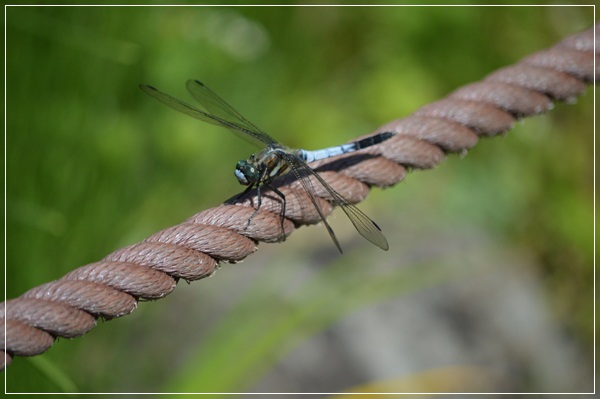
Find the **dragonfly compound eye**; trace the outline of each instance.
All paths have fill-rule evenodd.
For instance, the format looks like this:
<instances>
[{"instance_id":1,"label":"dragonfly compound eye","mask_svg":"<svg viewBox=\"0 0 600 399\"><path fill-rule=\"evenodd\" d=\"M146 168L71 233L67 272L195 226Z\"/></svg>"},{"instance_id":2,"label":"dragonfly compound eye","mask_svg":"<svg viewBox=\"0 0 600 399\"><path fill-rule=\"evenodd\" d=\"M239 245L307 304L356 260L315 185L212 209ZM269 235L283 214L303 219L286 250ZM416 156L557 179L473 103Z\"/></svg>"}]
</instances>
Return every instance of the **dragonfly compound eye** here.
<instances>
[{"instance_id":1,"label":"dragonfly compound eye","mask_svg":"<svg viewBox=\"0 0 600 399\"><path fill-rule=\"evenodd\" d=\"M237 163L236 168L234 173L240 184L245 185L250 185L256 183L258 179L258 175L257 168L246 160L242 160Z\"/></svg>"}]
</instances>

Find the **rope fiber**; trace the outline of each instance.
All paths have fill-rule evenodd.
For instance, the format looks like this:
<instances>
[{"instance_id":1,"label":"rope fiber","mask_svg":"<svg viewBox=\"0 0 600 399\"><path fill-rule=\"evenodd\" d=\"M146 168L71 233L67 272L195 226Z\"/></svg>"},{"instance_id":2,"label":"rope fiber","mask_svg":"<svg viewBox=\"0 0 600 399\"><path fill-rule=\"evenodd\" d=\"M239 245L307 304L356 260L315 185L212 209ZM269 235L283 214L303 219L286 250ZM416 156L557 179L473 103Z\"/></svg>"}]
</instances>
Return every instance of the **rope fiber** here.
<instances>
[{"instance_id":1,"label":"rope fiber","mask_svg":"<svg viewBox=\"0 0 600 399\"><path fill-rule=\"evenodd\" d=\"M272 184L285 195L287 202L282 236L281 211L281 197L263 187L261 207L248 226L256 205L256 190L194 215L180 224L157 232L139 243L117 250L99 261L76 269L57 280L36 287L3 304L0 315L5 328L2 332L2 370L11 363L13 356L34 356L46 351L57 337L73 338L83 335L95 326L99 318L108 319L124 316L135 310L139 299L160 299L175 289L178 280L194 281L213 275L219 262L238 262L257 250L257 242L277 242L289 236L298 226L320 222L319 215L299 182L284 174ZM511 129L518 119L546 112L553 108L553 101L573 102L599 76L598 62L600 52L594 53L594 33L600 33L599 25L570 37L549 48L526 57L516 64L495 71L481 81L459 88L444 99L425 105L409 116L386 124L371 134L387 131L396 132L395 136L380 145L310 164L320 176L351 203L358 203L365 199L371 186L384 187L392 186L403 180L410 168L430 169L442 162L447 153L464 153L478 142L480 137L494 136ZM318 200L325 217L333 211L327 193L316 185Z\"/></svg>"}]
</instances>

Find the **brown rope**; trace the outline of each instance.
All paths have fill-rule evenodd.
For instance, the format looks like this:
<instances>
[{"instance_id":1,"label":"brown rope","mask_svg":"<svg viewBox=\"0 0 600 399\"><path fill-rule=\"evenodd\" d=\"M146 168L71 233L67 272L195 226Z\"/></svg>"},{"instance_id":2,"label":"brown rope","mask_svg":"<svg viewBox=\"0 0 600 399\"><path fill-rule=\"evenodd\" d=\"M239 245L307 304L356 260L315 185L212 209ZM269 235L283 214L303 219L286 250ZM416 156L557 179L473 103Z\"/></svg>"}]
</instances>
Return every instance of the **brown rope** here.
<instances>
[{"instance_id":1,"label":"brown rope","mask_svg":"<svg viewBox=\"0 0 600 399\"><path fill-rule=\"evenodd\" d=\"M248 227L247 222L254 211L256 192L201 212L178 225L157 232L140 243L123 248L94 263L78 268L58 280L33 288L18 298L7 301L0 312L0 317L6 326L6 334L2 369L11 362L13 356L30 356L40 354L50 347L56 337L79 337L94 327L99 317L110 319L128 314L134 310L139 299L158 299L170 293L180 278L191 282L214 274L219 261L237 262L256 251L257 242L281 241L280 197L265 189L262 206ZM474 146L481 136L493 136L511 129L517 119L545 112L552 108L552 101L571 101L584 92L587 83L593 82L600 72L593 66L600 53L594 54L594 31L600 32L600 25L568 38L550 49L528 56L515 65L500 69L479 82L460 88L444 99L422 107L408 117L390 122L375 131L394 131L398 134L381 145L312 165L331 186L351 202L356 203L365 199L371 186L385 187L396 184L406 176L407 167L425 169L434 167L444 159L446 153L461 153ZM297 226L318 222L319 216L299 183L284 176L275 183L287 199L286 218L283 226L287 237ZM325 216L332 212L332 206L324 199L319 200ZM325 198L327 193L317 192Z\"/></svg>"}]
</instances>

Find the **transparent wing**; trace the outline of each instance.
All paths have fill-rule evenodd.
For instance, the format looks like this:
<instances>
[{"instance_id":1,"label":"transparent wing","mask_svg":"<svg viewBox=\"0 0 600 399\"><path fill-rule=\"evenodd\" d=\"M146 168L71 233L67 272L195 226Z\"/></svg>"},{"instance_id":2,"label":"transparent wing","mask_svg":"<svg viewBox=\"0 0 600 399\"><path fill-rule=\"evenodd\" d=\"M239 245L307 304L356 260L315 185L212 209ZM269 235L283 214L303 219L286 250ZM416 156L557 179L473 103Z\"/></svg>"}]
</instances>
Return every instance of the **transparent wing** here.
<instances>
[{"instance_id":1,"label":"transparent wing","mask_svg":"<svg viewBox=\"0 0 600 399\"><path fill-rule=\"evenodd\" d=\"M313 194L315 192L311 182L306 176L306 169L309 169L314 175L315 173L309 167L305 168L299 165L301 164L306 165L304 162L299 160L294 156L287 153L281 152L281 154L284 160L289 166L291 171L300 182L308 195L319 215L330 236L340 253L342 253L341 247L333 230L327 221L320 207Z\"/></svg>"},{"instance_id":2,"label":"transparent wing","mask_svg":"<svg viewBox=\"0 0 600 399\"><path fill-rule=\"evenodd\" d=\"M243 116L230 105L200 81L189 79L186 85L188 90L197 101L210 113L221 119L232 123L243 128L245 132L251 135L260 141L266 144L277 144L277 141L271 137Z\"/></svg>"},{"instance_id":3,"label":"transparent wing","mask_svg":"<svg viewBox=\"0 0 600 399\"><path fill-rule=\"evenodd\" d=\"M327 222L313 195L314 191L312 184L306 176L309 174L313 175L332 197L332 201L343 210L358 232L369 241L380 248L387 251L389 247L387 240L378 225L359 209L334 190L321 176L300 159L290 153L281 152L283 158L287 162L295 176L301 183L305 191L307 192L325 225L329 234L340 252L342 252L338 241L333 231Z\"/></svg>"},{"instance_id":4,"label":"transparent wing","mask_svg":"<svg viewBox=\"0 0 600 399\"><path fill-rule=\"evenodd\" d=\"M215 104L219 102L225 104L216 115L209 112L209 108L204 104L206 111L200 109L184 102L149 85L141 84L140 88L146 93L170 107L185 114L208 123L228 128L241 138L259 147L263 147L269 144L277 144L276 141L249 122L238 113L215 94L206 88L215 98ZM209 107L217 110L216 105Z\"/></svg>"}]
</instances>

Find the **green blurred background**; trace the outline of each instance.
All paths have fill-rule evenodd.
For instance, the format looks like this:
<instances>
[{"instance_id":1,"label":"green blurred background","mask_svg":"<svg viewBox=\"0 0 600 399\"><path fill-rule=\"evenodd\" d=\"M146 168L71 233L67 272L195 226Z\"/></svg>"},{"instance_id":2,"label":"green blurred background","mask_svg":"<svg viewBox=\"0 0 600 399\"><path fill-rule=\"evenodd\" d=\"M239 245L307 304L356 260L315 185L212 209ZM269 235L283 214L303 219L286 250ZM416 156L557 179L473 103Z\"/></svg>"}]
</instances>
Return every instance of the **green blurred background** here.
<instances>
[{"instance_id":1,"label":"green blurred background","mask_svg":"<svg viewBox=\"0 0 600 399\"><path fill-rule=\"evenodd\" d=\"M184 86L187 78L201 79L251 120L286 145L313 149L342 143L412 111L529 54L593 24L592 7L268 7L9 7L6 11L6 257L7 299L81 266L221 202L242 190L232 173L235 163L255 149L224 130L195 121L156 102L138 89L138 83L148 83L189 102ZM549 114L525 120L503 137L482 141L464 157L452 156L434 171L415 172L394 189L375 190L360 207L382 226L392 249L386 253L365 242L337 212L331 220L346 253L340 257L321 226L302 228L281 245L260 245L258 252L239 265L224 265L213 278L188 285L181 283L172 295L154 303L142 303L131 316L100 324L83 338L58 341L46 354L30 359L17 358L6 372L9 392L141 392L286 390L268 383L302 345L342 326L348 317L457 285L477 287L480 277L520 264L518 272L530 274L553 324L581 352L580 365L591 365L593 330L593 89L573 105L558 104ZM385 378L411 378L426 369L448 365L435 350L424 365L356 378L328 376L331 385L316 385L327 393ZM534 375L508 384L512 391L543 391L545 382ZM406 326L374 326L401 337ZM289 372L285 377L311 391L311 384ZM584 372L576 386L589 391L591 383ZM494 363L492 356L485 365L504 370L511 367ZM319 369L318 355L303 367Z\"/></svg>"}]
</instances>

